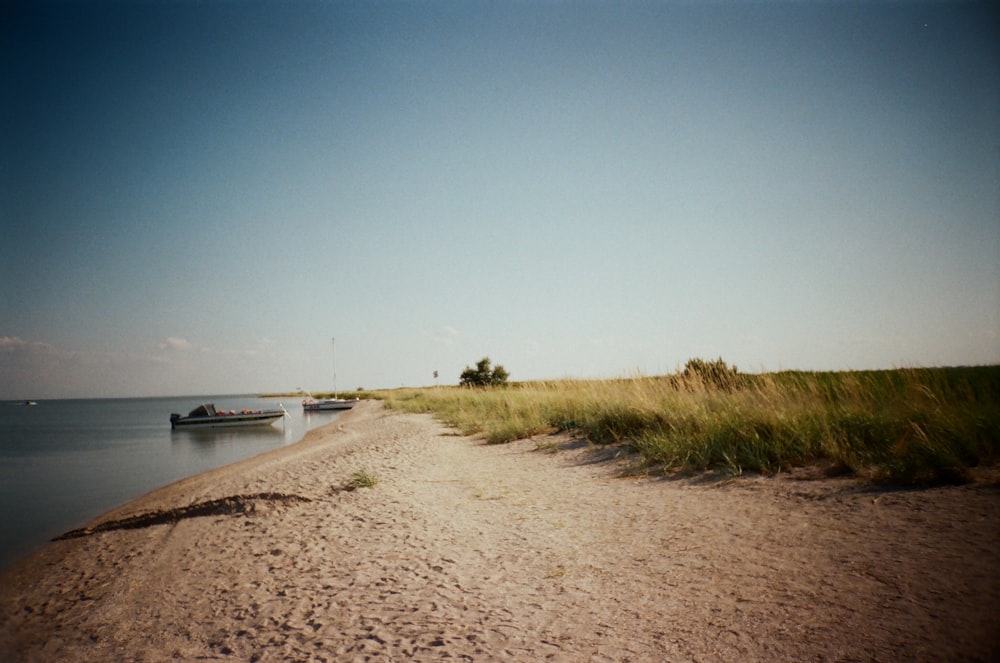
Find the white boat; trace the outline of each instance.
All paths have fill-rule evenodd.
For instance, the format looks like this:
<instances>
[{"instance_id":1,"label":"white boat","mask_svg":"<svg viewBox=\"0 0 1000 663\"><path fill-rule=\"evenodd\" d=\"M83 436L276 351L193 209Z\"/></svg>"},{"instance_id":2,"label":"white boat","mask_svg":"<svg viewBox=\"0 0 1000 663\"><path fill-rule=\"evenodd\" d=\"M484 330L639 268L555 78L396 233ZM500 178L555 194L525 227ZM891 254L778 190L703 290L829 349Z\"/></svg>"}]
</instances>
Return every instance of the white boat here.
<instances>
[{"instance_id":1,"label":"white boat","mask_svg":"<svg viewBox=\"0 0 1000 663\"><path fill-rule=\"evenodd\" d=\"M360 401L356 398L352 399L333 398L323 399L316 399L311 397L302 400L302 406L304 411L322 411L345 410L350 409Z\"/></svg>"},{"instance_id":2,"label":"white boat","mask_svg":"<svg viewBox=\"0 0 1000 663\"><path fill-rule=\"evenodd\" d=\"M205 403L192 410L188 415L184 416L174 413L169 416L172 429L179 428L208 428L268 425L281 418L287 413L284 409L274 410L249 410L251 409L220 411L211 403Z\"/></svg>"},{"instance_id":3,"label":"white boat","mask_svg":"<svg viewBox=\"0 0 1000 663\"><path fill-rule=\"evenodd\" d=\"M318 399L314 398L311 394L302 390L308 397L302 401L302 407L305 412L318 411L328 411L345 410L350 409L359 402L359 398L347 399L338 398L336 392L335 342L335 338L332 339L333 351L333 374L334 398Z\"/></svg>"}]
</instances>

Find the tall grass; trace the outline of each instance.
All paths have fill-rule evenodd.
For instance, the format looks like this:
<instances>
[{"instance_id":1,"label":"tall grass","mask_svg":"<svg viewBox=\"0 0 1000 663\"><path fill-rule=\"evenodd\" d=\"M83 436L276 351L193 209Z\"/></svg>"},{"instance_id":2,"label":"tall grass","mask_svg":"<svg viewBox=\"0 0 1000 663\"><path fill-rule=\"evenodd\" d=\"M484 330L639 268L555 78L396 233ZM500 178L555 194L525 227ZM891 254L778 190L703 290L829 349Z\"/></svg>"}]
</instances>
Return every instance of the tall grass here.
<instances>
[{"instance_id":1,"label":"tall grass","mask_svg":"<svg viewBox=\"0 0 1000 663\"><path fill-rule=\"evenodd\" d=\"M437 388L391 390L377 393L390 406L412 412L429 412L466 434L480 433L493 444L549 432L574 431L597 444L625 443L640 454L644 467L664 471L776 472L822 460L831 471L851 473L880 482L919 484L962 481L972 466L995 463L1000 457L1000 366L829 373L784 372L759 375L739 375L738 381L721 386L691 374L598 381L525 382L495 389Z\"/></svg>"}]
</instances>

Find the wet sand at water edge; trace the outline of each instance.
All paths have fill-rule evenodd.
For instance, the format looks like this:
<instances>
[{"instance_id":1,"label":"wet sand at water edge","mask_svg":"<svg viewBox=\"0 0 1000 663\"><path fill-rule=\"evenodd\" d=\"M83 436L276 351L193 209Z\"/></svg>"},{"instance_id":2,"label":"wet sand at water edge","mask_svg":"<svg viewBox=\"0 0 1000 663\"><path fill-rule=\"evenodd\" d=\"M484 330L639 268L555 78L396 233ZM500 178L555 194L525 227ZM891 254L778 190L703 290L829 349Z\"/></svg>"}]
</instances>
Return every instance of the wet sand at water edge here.
<instances>
[{"instance_id":1,"label":"wet sand at water edge","mask_svg":"<svg viewBox=\"0 0 1000 663\"><path fill-rule=\"evenodd\" d=\"M165 487L110 512L70 537L50 544L0 575L0 661L485 661L995 661L1000 659L1000 487L994 474L967 485L918 490L883 490L849 478L800 480L792 477L690 478L622 477L621 450L595 448L566 436L540 437L495 447L457 434L429 416L393 413L376 402L364 402L329 426L310 432L302 442ZM344 489L359 469L378 477L373 488Z\"/></svg>"}]
</instances>

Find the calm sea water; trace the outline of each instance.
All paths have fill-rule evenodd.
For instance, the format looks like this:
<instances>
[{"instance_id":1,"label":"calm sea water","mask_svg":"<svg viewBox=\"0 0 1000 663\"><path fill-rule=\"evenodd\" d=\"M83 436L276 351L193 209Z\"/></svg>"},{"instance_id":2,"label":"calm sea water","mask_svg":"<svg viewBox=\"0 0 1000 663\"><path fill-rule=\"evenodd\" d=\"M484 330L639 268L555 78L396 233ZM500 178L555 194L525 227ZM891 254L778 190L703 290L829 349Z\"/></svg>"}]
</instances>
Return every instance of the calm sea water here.
<instances>
[{"instance_id":1,"label":"calm sea water","mask_svg":"<svg viewBox=\"0 0 1000 663\"><path fill-rule=\"evenodd\" d=\"M332 422L340 413L332 412L303 413L299 399L263 399L252 396L230 396L40 401L34 406L6 402L0 403L0 569L59 535L82 525L114 507L174 481L299 441L307 430ZM169 413L185 414L202 402L214 402L219 409L276 409L281 402L290 415L269 426L234 429L170 430Z\"/></svg>"}]
</instances>

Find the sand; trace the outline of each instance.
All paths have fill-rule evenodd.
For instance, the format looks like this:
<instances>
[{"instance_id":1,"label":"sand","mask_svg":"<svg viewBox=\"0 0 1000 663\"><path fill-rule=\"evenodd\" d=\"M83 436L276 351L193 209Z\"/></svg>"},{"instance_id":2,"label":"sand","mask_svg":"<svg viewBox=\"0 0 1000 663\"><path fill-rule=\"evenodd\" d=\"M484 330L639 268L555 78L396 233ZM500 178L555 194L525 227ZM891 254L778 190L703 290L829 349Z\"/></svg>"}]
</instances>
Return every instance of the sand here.
<instances>
[{"instance_id":1,"label":"sand","mask_svg":"<svg viewBox=\"0 0 1000 663\"><path fill-rule=\"evenodd\" d=\"M568 437L544 437L496 446L456 434L427 416L393 413L369 401L292 446L176 483L104 515L75 536L50 544L0 576L0 661L692 661L994 661L1000 659L1000 494L996 481L913 491L879 490L852 479L737 478L621 478L621 449L599 449ZM379 477L374 488L342 489L358 469Z\"/></svg>"}]
</instances>

